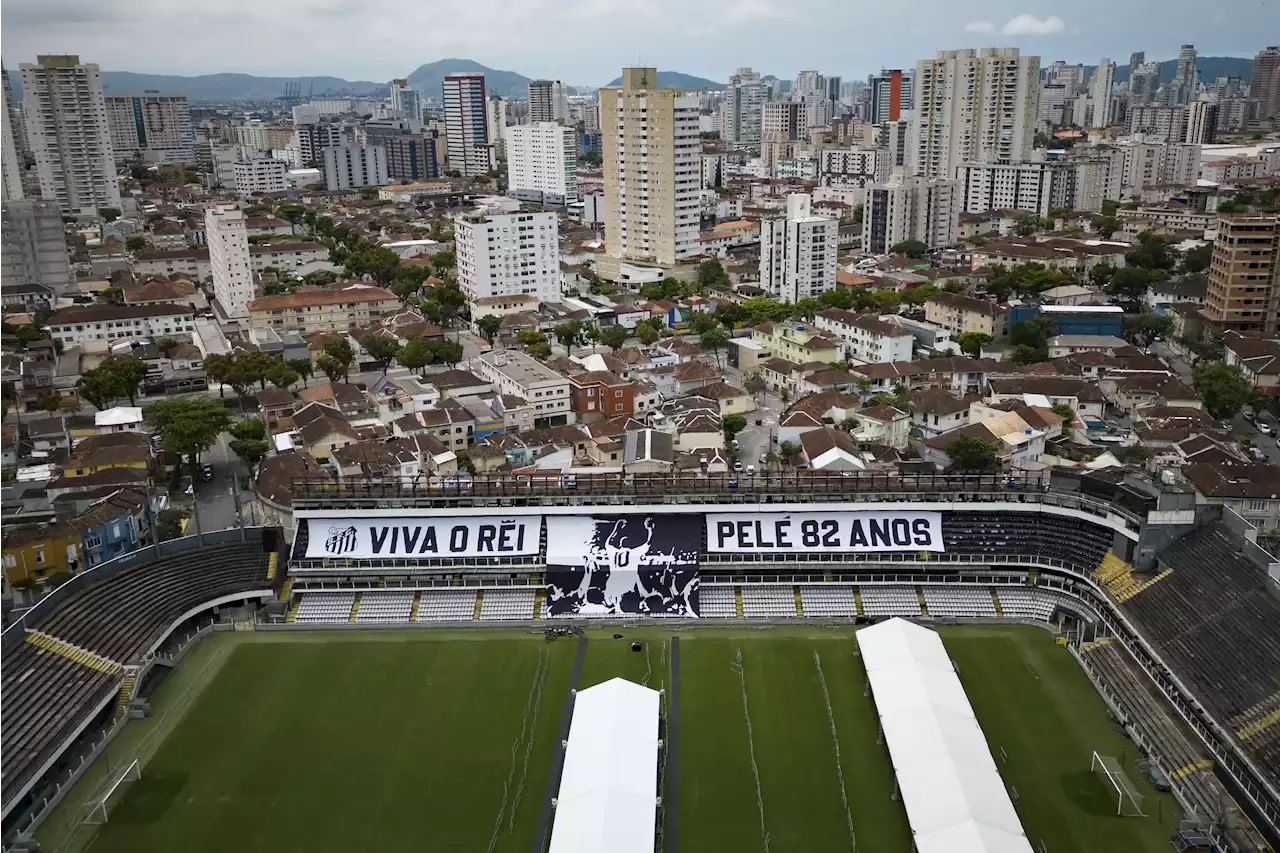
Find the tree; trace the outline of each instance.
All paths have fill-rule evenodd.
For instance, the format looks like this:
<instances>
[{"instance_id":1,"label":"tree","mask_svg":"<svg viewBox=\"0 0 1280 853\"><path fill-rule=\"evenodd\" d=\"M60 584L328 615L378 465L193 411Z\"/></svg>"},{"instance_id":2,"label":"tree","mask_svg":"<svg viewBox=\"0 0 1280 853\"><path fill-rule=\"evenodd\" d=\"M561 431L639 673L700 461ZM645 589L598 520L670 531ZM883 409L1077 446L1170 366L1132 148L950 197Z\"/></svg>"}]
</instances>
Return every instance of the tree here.
<instances>
[{"instance_id":1,"label":"tree","mask_svg":"<svg viewBox=\"0 0 1280 853\"><path fill-rule=\"evenodd\" d=\"M428 364L434 363L436 356L430 340L421 337L410 339L397 355L397 359L402 366L413 371L424 370Z\"/></svg>"},{"instance_id":2,"label":"tree","mask_svg":"<svg viewBox=\"0 0 1280 853\"><path fill-rule=\"evenodd\" d=\"M580 321L574 320L571 320L558 324L553 329L553 333L555 337L566 349L566 354L571 354L572 346L578 343L582 330L582 325Z\"/></svg>"},{"instance_id":3,"label":"tree","mask_svg":"<svg viewBox=\"0 0 1280 853\"><path fill-rule=\"evenodd\" d=\"M214 444L219 435L231 426L231 416L220 403L207 397L159 400L148 410L148 419L156 428L162 450L189 458L193 477L198 470L200 455Z\"/></svg>"},{"instance_id":4,"label":"tree","mask_svg":"<svg viewBox=\"0 0 1280 853\"><path fill-rule=\"evenodd\" d=\"M718 329L711 329L701 334L699 340L700 346L705 350L711 350L716 356L717 365L721 364L720 351L728 345L729 339L725 332Z\"/></svg>"},{"instance_id":5,"label":"tree","mask_svg":"<svg viewBox=\"0 0 1280 853\"><path fill-rule=\"evenodd\" d=\"M533 346L546 343L546 338L542 331L535 329L524 329L517 333L516 340L519 345L527 349Z\"/></svg>"},{"instance_id":6,"label":"tree","mask_svg":"<svg viewBox=\"0 0 1280 853\"><path fill-rule=\"evenodd\" d=\"M956 471L975 472L992 471L998 467L997 448L995 443L970 436L960 436L948 447L946 452L952 463L951 468Z\"/></svg>"},{"instance_id":7,"label":"tree","mask_svg":"<svg viewBox=\"0 0 1280 853\"><path fill-rule=\"evenodd\" d=\"M616 324L603 329L600 334L600 341L605 345L615 352L624 346L628 336L626 328Z\"/></svg>"},{"instance_id":8,"label":"tree","mask_svg":"<svg viewBox=\"0 0 1280 853\"><path fill-rule=\"evenodd\" d=\"M754 397L764 391L766 387L764 380L757 374L751 374L743 380L743 388Z\"/></svg>"},{"instance_id":9,"label":"tree","mask_svg":"<svg viewBox=\"0 0 1280 853\"><path fill-rule=\"evenodd\" d=\"M724 326L726 331L731 333L736 325L745 319L746 314L742 307L736 303L725 302L717 306L714 313L717 320Z\"/></svg>"},{"instance_id":10,"label":"tree","mask_svg":"<svg viewBox=\"0 0 1280 853\"><path fill-rule=\"evenodd\" d=\"M713 288L729 286L730 282L728 275L720 261L716 259L708 259L698 264L696 280L698 284L703 287Z\"/></svg>"},{"instance_id":11,"label":"tree","mask_svg":"<svg viewBox=\"0 0 1280 853\"><path fill-rule=\"evenodd\" d=\"M126 239L126 250L133 252L146 251L150 245L148 238L144 236L131 236Z\"/></svg>"},{"instance_id":12,"label":"tree","mask_svg":"<svg viewBox=\"0 0 1280 853\"><path fill-rule=\"evenodd\" d=\"M267 454L269 447L266 437L266 428L262 421L257 419L248 419L232 425L230 432L233 438L229 445L231 450L245 463L252 479L259 464Z\"/></svg>"},{"instance_id":13,"label":"tree","mask_svg":"<svg viewBox=\"0 0 1280 853\"><path fill-rule=\"evenodd\" d=\"M496 315L488 314L478 319L476 322L477 327L486 340L492 345L501 328L501 318Z\"/></svg>"},{"instance_id":14,"label":"tree","mask_svg":"<svg viewBox=\"0 0 1280 853\"><path fill-rule=\"evenodd\" d=\"M122 305L124 300L122 287L112 286L104 289L97 294L97 301L104 304L117 305Z\"/></svg>"},{"instance_id":15,"label":"tree","mask_svg":"<svg viewBox=\"0 0 1280 853\"><path fill-rule=\"evenodd\" d=\"M171 507L164 510L158 515L155 528L157 537L161 542L182 537L182 522L189 516L185 508Z\"/></svg>"},{"instance_id":16,"label":"tree","mask_svg":"<svg viewBox=\"0 0 1280 853\"><path fill-rule=\"evenodd\" d=\"M527 353L537 359L545 360L550 357L552 353L550 345L544 340L527 347Z\"/></svg>"},{"instance_id":17,"label":"tree","mask_svg":"<svg viewBox=\"0 0 1280 853\"><path fill-rule=\"evenodd\" d=\"M259 384L262 390L266 389L267 378L276 360L266 353L258 350L240 351L234 357L235 368Z\"/></svg>"},{"instance_id":18,"label":"tree","mask_svg":"<svg viewBox=\"0 0 1280 853\"><path fill-rule=\"evenodd\" d=\"M42 388L37 393L36 400L37 408L52 413L56 413L60 411L62 406L62 399L59 393L55 390L51 388Z\"/></svg>"},{"instance_id":19,"label":"tree","mask_svg":"<svg viewBox=\"0 0 1280 853\"><path fill-rule=\"evenodd\" d=\"M98 409L103 410L108 409L116 396L116 387L108 376L95 368L85 372L77 383L78 394L83 399L88 401Z\"/></svg>"},{"instance_id":20,"label":"tree","mask_svg":"<svg viewBox=\"0 0 1280 853\"><path fill-rule=\"evenodd\" d=\"M442 274L453 268L456 263L456 257L455 252L451 249L444 249L431 256L431 266L438 274Z\"/></svg>"},{"instance_id":21,"label":"tree","mask_svg":"<svg viewBox=\"0 0 1280 853\"><path fill-rule=\"evenodd\" d=\"M890 247L890 253L897 255L904 255L911 258L920 259L924 258L928 250L928 245L921 241L912 239L897 243Z\"/></svg>"},{"instance_id":22,"label":"tree","mask_svg":"<svg viewBox=\"0 0 1280 853\"><path fill-rule=\"evenodd\" d=\"M1051 406L1051 411L1066 419L1063 425L1063 434L1069 436L1077 419L1077 413L1069 404L1063 403L1059 403Z\"/></svg>"},{"instance_id":23,"label":"tree","mask_svg":"<svg viewBox=\"0 0 1280 853\"><path fill-rule=\"evenodd\" d=\"M317 357L314 365L332 382L337 382L346 376L347 370L345 366L339 362L332 356L326 352Z\"/></svg>"},{"instance_id":24,"label":"tree","mask_svg":"<svg viewBox=\"0 0 1280 853\"><path fill-rule=\"evenodd\" d=\"M106 223L110 223L121 217L121 211L117 208L98 208L98 216L103 219Z\"/></svg>"},{"instance_id":25,"label":"tree","mask_svg":"<svg viewBox=\"0 0 1280 853\"><path fill-rule=\"evenodd\" d=\"M1193 369L1193 386L1211 416L1220 419L1233 418L1252 397L1253 393L1248 380L1238 366L1229 366L1221 362L1202 364Z\"/></svg>"},{"instance_id":26,"label":"tree","mask_svg":"<svg viewBox=\"0 0 1280 853\"><path fill-rule=\"evenodd\" d=\"M1182 258L1182 270L1188 273L1201 272L1209 268L1213 248L1210 243L1190 250Z\"/></svg>"},{"instance_id":27,"label":"tree","mask_svg":"<svg viewBox=\"0 0 1280 853\"><path fill-rule=\"evenodd\" d=\"M939 291L937 286L930 283L926 283L913 288L906 289L900 295L901 302L914 307L920 307L938 295Z\"/></svg>"},{"instance_id":28,"label":"tree","mask_svg":"<svg viewBox=\"0 0 1280 853\"><path fill-rule=\"evenodd\" d=\"M380 371L384 373L395 359L401 348L400 342L396 338L368 336L359 341L360 345L374 361Z\"/></svg>"},{"instance_id":29,"label":"tree","mask_svg":"<svg viewBox=\"0 0 1280 853\"><path fill-rule=\"evenodd\" d=\"M147 366L141 361L126 357L113 356L105 360L94 370L101 371L108 381L114 391L113 397L128 396L131 405L136 405L136 398L139 384L146 378Z\"/></svg>"},{"instance_id":30,"label":"tree","mask_svg":"<svg viewBox=\"0 0 1280 853\"><path fill-rule=\"evenodd\" d=\"M1088 274L1090 282L1097 287L1106 288L1109 284L1115 272L1115 267L1108 263L1101 263L1094 266L1090 269Z\"/></svg>"},{"instance_id":31,"label":"tree","mask_svg":"<svg viewBox=\"0 0 1280 853\"><path fill-rule=\"evenodd\" d=\"M961 333L957 338L956 342L964 353L975 358L980 357L981 349L984 345L992 342L992 337L983 333L971 332Z\"/></svg>"},{"instance_id":32,"label":"tree","mask_svg":"<svg viewBox=\"0 0 1280 853\"><path fill-rule=\"evenodd\" d=\"M1175 264L1175 258L1170 250L1169 245L1164 239L1150 232L1139 233L1139 247L1125 255L1126 263L1133 267L1140 267L1150 270L1164 270L1171 269Z\"/></svg>"},{"instance_id":33,"label":"tree","mask_svg":"<svg viewBox=\"0 0 1280 853\"><path fill-rule=\"evenodd\" d=\"M742 414L732 413L723 417L722 422L722 426L726 443L732 442L736 435L746 428L747 424L746 418Z\"/></svg>"},{"instance_id":34,"label":"tree","mask_svg":"<svg viewBox=\"0 0 1280 853\"><path fill-rule=\"evenodd\" d=\"M287 366L296 373L297 373L304 383L305 388L307 380L314 374L314 366L309 358L300 358L298 359L292 359L286 362Z\"/></svg>"},{"instance_id":35,"label":"tree","mask_svg":"<svg viewBox=\"0 0 1280 853\"><path fill-rule=\"evenodd\" d=\"M1106 207L1104 205L1104 215L1098 216L1094 216L1091 220L1091 226L1105 239L1110 238L1112 234L1120 228L1119 220L1113 215L1109 215L1105 214Z\"/></svg>"},{"instance_id":36,"label":"tree","mask_svg":"<svg viewBox=\"0 0 1280 853\"><path fill-rule=\"evenodd\" d=\"M1136 315L1127 315L1124 319L1124 329L1125 337L1132 343L1148 347L1157 339L1172 335L1174 327L1172 315L1159 315L1144 313Z\"/></svg>"},{"instance_id":37,"label":"tree","mask_svg":"<svg viewBox=\"0 0 1280 853\"><path fill-rule=\"evenodd\" d=\"M1111 278L1107 291L1130 311L1136 312L1142 308L1146 303L1151 284L1155 276L1151 270L1134 266L1128 266L1115 271Z\"/></svg>"},{"instance_id":38,"label":"tree","mask_svg":"<svg viewBox=\"0 0 1280 853\"><path fill-rule=\"evenodd\" d=\"M160 353L166 354L177 345L177 341L170 337L163 337L156 340L155 344Z\"/></svg>"},{"instance_id":39,"label":"tree","mask_svg":"<svg viewBox=\"0 0 1280 853\"><path fill-rule=\"evenodd\" d=\"M1052 321L1044 315L1038 315L1032 319L1019 321L1010 328L1009 341L1014 347L1014 363L1025 364L1048 360L1048 339L1056 334Z\"/></svg>"},{"instance_id":40,"label":"tree","mask_svg":"<svg viewBox=\"0 0 1280 853\"><path fill-rule=\"evenodd\" d=\"M436 358L451 368L455 367L464 357L464 348L462 344L456 341L437 340L431 342L432 348Z\"/></svg>"},{"instance_id":41,"label":"tree","mask_svg":"<svg viewBox=\"0 0 1280 853\"><path fill-rule=\"evenodd\" d=\"M340 374L345 380L355 359L351 345L345 339L326 344L324 348L324 354L328 356L331 361L340 368ZM321 370L328 375L331 381L337 381L322 366Z\"/></svg>"},{"instance_id":42,"label":"tree","mask_svg":"<svg viewBox=\"0 0 1280 853\"><path fill-rule=\"evenodd\" d=\"M696 334L701 334L716 328L718 323L715 317L712 313L703 311L695 311L691 317L689 323L690 331Z\"/></svg>"},{"instance_id":43,"label":"tree","mask_svg":"<svg viewBox=\"0 0 1280 853\"><path fill-rule=\"evenodd\" d=\"M1033 215L1018 216L1014 221L1014 232L1016 236L1023 237L1030 236L1038 231L1040 226L1040 217Z\"/></svg>"},{"instance_id":44,"label":"tree","mask_svg":"<svg viewBox=\"0 0 1280 853\"><path fill-rule=\"evenodd\" d=\"M267 378L275 387L283 389L289 387L300 379L300 374L290 368L282 361L277 361L268 372Z\"/></svg>"},{"instance_id":45,"label":"tree","mask_svg":"<svg viewBox=\"0 0 1280 853\"><path fill-rule=\"evenodd\" d=\"M475 476L476 471L476 467L470 455L464 451L455 451L456 463L459 470L467 474Z\"/></svg>"},{"instance_id":46,"label":"tree","mask_svg":"<svg viewBox=\"0 0 1280 853\"><path fill-rule=\"evenodd\" d=\"M802 448L798 445L790 441L783 441L779 448L779 455L785 460L789 462L802 453Z\"/></svg>"},{"instance_id":47,"label":"tree","mask_svg":"<svg viewBox=\"0 0 1280 853\"><path fill-rule=\"evenodd\" d=\"M645 346L650 346L658 341L660 334L652 325L646 323L636 325L635 332L638 341Z\"/></svg>"},{"instance_id":48,"label":"tree","mask_svg":"<svg viewBox=\"0 0 1280 853\"><path fill-rule=\"evenodd\" d=\"M235 438L250 440L258 440L265 439L267 432L265 424L259 419L255 418L250 418L231 425L229 432Z\"/></svg>"},{"instance_id":49,"label":"tree","mask_svg":"<svg viewBox=\"0 0 1280 853\"><path fill-rule=\"evenodd\" d=\"M811 297L807 297L800 300L792 306L792 316L797 320L805 322L811 322L818 312L823 308L816 298Z\"/></svg>"}]
</instances>

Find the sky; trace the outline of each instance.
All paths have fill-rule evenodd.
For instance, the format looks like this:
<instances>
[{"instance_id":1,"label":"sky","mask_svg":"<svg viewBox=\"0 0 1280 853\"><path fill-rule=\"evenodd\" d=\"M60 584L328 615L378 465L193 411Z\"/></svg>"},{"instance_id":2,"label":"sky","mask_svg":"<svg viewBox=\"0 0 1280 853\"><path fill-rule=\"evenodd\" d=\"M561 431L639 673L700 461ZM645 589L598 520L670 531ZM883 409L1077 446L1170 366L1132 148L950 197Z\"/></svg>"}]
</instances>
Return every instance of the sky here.
<instances>
[{"instance_id":1,"label":"sky","mask_svg":"<svg viewBox=\"0 0 1280 853\"><path fill-rule=\"evenodd\" d=\"M379 82L406 75L420 64L448 57L472 59L490 67L582 85L602 85L617 76L622 65L644 64L724 81L740 65L787 79L803 68L854 79L885 67L910 67L941 49L1013 45L1048 62L1058 59L1091 64L1104 56L1125 65L1131 52L1145 49L1148 60L1175 58L1182 42L1195 43L1201 55L1249 56L1280 37L1280 0L1076 0L1071 4L1019 0L850 2L846 0L466 0L460 3L437 0L216 0L207 4L163 0L4 0L0 13L0 45L8 69L47 53L73 53L105 70L192 75L227 71L276 76L326 75Z\"/></svg>"}]
</instances>

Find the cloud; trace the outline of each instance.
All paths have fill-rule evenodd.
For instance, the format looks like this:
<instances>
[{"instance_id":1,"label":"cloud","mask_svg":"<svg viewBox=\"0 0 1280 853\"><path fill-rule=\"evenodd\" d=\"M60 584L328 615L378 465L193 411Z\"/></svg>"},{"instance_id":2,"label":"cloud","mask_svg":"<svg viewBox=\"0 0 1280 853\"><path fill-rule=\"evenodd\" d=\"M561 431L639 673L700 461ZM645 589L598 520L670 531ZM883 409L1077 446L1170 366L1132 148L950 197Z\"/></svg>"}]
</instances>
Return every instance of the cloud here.
<instances>
[{"instance_id":1,"label":"cloud","mask_svg":"<svg viewBox=\"0 0 1280 853\"><path fill-rule=\"evenodd\" d=\"M775 5L769 0L739 0L725 11L725 18L729 23L738 24L760 20L785 17L790 16L788 11Z\"/></svg>"},{"instance_id":2,"label":"cloud","mask_svg":"<svg viewBox=\"0 0 1280 853\"><path fill-rule=\"evenodd\" d=\"M1042 20L1028 14L1021 14L1008 21L1001 30L1004 35L1042 36L1060 33L1066 28L1062 19L1056 16L1050 16Z\"/></svg>"},{"instance_id":3,"label":"cloud","mask_svg":"<svg viewBox=\"0 0 1280 853\"><path fill-rule=\"evenodd\" d=\"M964 31L972 33L989 34L996 32L994 24L989 21L975 21L967 23L964 27Z\"/></svg>"}]
</instances>

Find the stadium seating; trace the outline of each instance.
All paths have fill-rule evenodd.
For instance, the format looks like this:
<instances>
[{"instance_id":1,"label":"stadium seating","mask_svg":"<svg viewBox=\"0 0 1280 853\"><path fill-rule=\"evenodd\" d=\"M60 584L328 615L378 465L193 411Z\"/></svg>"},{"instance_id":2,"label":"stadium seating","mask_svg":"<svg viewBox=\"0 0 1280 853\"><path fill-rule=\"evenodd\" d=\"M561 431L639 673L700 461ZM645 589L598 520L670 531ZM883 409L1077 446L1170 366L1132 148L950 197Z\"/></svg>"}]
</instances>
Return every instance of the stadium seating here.
<instances>
[{"instance_id":1,"label":"stadium seating","mask_svg":"<svg viewBox=\"0 0 1280 853\"><path fill-rule=\"evenodd\" d=\"M484 590L479 616L479 620L530 620L534 617L535 590L531 588L489 588Z\"/></svg>"},{"instance_id":2,"label":"stadium seating","mask_svg":"<svg viewBox=\"0 0 1280 853\"><path fill-rule=\"evenodd\" d=\"M75 595L34 628L119 663L135 663L147 650L157 634L195 606L223 596L264 588L269 555L263 552L260 543L228 546L210 546L198 551L184 552L128 567Z\"/></svg>"},{"instance_id":3,"label":"stadium seating","mask_svg":"<svg viewBox=\"0 0 1280 853\"><path fill-rule=\"evenodd\" d=\"M471 621L474 617L476 598L476 589L434 589L422 591L417 618L418 622L447 621Z\"/></svg>"},{"instance_id":4,"label":"stadium seating","mask_svg":"<svg viewBox=\"0 0 1280 853\"><path fill-rule=\"evenodd\" d=\"M702 584L699 589L699 599L700 615L704 618L734 618L736 614L736 596L733 586Z\"/></svg>"},{"instance_id":5,"label":"stadium seating","mask_svg":"<svg viewBox=\"0 0 1280 853\"><path fill-rule=\"evenodd\" d=\"M920 616L919 598L914 588L907 586L894 586L862 585L860 589L864 615L876 617L899 616Z\"/></svg>"},{"instance_id":6,"label":"stadium seating","mask_svg":"<svg viewBox=\"0 0 1280 853\"><path fill-rule=\"evenodd\" d=\"M809 584L800 586L800 591L803 610L806 617L829 617L850 618L857 615L857 606L854 586L842 584Z\"/></svg>"},{"instance_id":7,"label":"stadium seating","mask_svg":"<svg viewBox=\"0 0 1280 853\"><path fill-rule=\"evenodd\" d=\"M922 590L928 611L931 616L942 618L959 617L996 617L997 613L989 588L983 587L949 585L947 586L923 586Z\"/></svg>"},{"instance_id":8,"label":"stadium seating","mask_svg":"<svg viewBox=\"0 0 1280 853\"><path fill-rule=\"evenodd\" d=\"M744 617L796 617L796 611L794 591L790 585L745 585L741 587Z\"/></svg>"},{"instance_id":9,"label":"stadium seating","mask_svg":"<svg viewBox=\"0 0 1280 853\"><path fill-rule=\"evenodd\" d=\"M1047 622L1056 608L1059 600L1058 594L1050 591L1036 589L1032 587L1001 587L996 590L1004 617L1012 619L1021 619Z\"/></svg>"},{"instance_id":10,"label":"stadium seating","mask_svg":"<svg viewBox=\"0 0 1280 853\"><path fill-rule=\"evenodd\" d=\"M1078 567L1085 572L1090 572L1099 565L1112 543L1112 534L1104 527L1085 521L1067 517L1033 513L947 512L943 519L943 536L948 555L978 557L1024 555L1061 561Z\"/></svg>"},{"instance_id":11,"label":"stadium seating","mask_svg":"<svg viewBox=\"0 0 1280 853\"><path fill-rule=\"evenodd\" d=\"M307 593L303 595L295 617L295 623L325 623L348 622L355 600L356 592L334 592L332 593Z\"/></svg>"},{"instance_id":12,"label":"stadium seating","mask_svg":"<svg viewBox=\"0 0 1280 853\"><path fill-rule=\"evenodd\" d=\"M415 595L414 591L390 590L369 590L362 594L356 619L357 623L392 623L409 621Z\"/></svg>"}]
</instances>

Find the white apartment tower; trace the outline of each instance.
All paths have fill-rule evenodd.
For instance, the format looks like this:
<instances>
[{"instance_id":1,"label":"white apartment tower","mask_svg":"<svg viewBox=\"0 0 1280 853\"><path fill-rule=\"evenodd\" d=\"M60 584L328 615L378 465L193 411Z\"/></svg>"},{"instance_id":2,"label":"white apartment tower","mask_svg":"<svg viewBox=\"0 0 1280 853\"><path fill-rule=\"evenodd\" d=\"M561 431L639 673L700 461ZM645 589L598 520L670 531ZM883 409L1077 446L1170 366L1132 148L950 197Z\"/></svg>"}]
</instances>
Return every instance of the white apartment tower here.
<instances>
[{"instance_id":1,"label":"white apartment tower","mask_svg":"<svg viewBox=\"0 0 1280 853\"><path fill-rule=\"evenodd\" d=\"M496 93L490 93L486 104L487 114L488 140L498 158L506 158L507 101Z\"/></svg>"},{"instance_id":2,"label":"white apartment tower","mask_svg":"<svg viewBox=\"0 0 1280 853\"><path fill-rule=\"evenodd\" d=\"M567 123L569 119L569 107L565 86L559 80L534 80L528 85L529 99L529 119L530 123L549 122L558 122Z\"/></svg>"},{"instance_id":3,"label":"white apartment tower","mask_svg":"<svg viewBox=\"0 0 1280 853\"><path fill-rule=\"evenodd\" d=\"M764 104L769 100L769 88L762 82L761 75L749 68L739 68L730 79L725 97L725 121L721 130L722 138L731 143L746 147L758 146L762 139L762 113Z\"/></svg>"},{"instance_id":4,"label":"white apartment tower","mask_svg":"<svg viewBox=\"0 0 1280 853\"><path fill-rule=\"evenodd\" d=\"M957 166L967 162L1012 162L1022 160L1033 150L1033 137L1038 108L1040 57L1020 55L1018 48L985 48L979 51L971 49L939 52L934 60L921 60L917 65L914 83L915 152L912 161L917 172L925 177L952 180Z\"/></svg>"},{"instance_id":5,"label":"white apartment tower","mask_svg":"<svg viewBox=\"0 0 1280 853\"><path fill-rule=\"evenodd\" d=\"M864 253L880 255L887 254L894 245L909 240L921 241L931 248L955 244L962 201L959 185L955 182L917 176L908 176L896 169L888 182L874 186L869 190L863 224L862 246Z\"/></svg>"},{"instance_id":6,"label":"white apartment tower","mask_svg":"<svg viewBox=\"0 0 1280 853\"><path fill-rule=\"evenodd\" d=\"M422 110L419 91L410 87L406 79L396 79L391 82L390 90L391 96L391 110L399 117L414 123L409 130L415 133L420 131L422 122Z\"/></svg>"},{"instance_id":7,"label":"white apartment tower","mask_svg":"<svg viewBox=\"0 0 1280 853\"><path fill-rule=\"evenodd\" d=\"M478 73L450 73L443 82L448 157L449 169L458 171L464 177L483 177L493 166L493 149L490 143L486 110L485 77Z\"/></svg>"},{"instance_id":8,"label":"white apartment tower","mask_svg":"<svg viewBox=\"0 0 1280 853\"><path fill-rule=\"evenodd\" d=\"M1198 78L1197 71L1197 51L1193 44L1183 44L1179 53L1176 75L1173 84L1177 104L1186 104L1195 99Z\"/></svg>"},{"instance_id":9,"label":"white apartment tower","mask_svg":"<svg viewBox=\"0 0 1280 853\"><path fill-rule=\"evenodd\" d=\"M557 213L549 212L504 214L481 209L475 213L457 217L454 228L458 284L471 301L485 297L524 294L535 295L540 302L554 301L559 295L560 266Z\"/></svg>"},{"instance_id":10,"label":"white apartment tower","mask_svg":"<svg viewBox=\"0 0 1280 853\"><path fill-rule=\"evenodd\" d=\"M7 74L0 65L0 73L3 77L3 85L0 89L0 118L3 148L0 152L0 165L3 171L3 201L23 199L22 172L23 164L20 158L16 135L18 131L12 106L12 94Z\"/></svg>"},{"instance_id":11,"label":"white apartment tower","mask_svg":"<svg viewBox=\"0 0 1280 853\"><path fill-rule=\"evenodd\" d=\"M121 160L131 159L136 156L158 164L191 163L195 162L194 141L187 97L148 91L139 95L108 95L105 99L114 155Z\"/></svg>"},{"instance_id":12,"label":"white apartment tower","mask_svg":"<svg viewBox=\"0 0 1280 853\"><path fill-rule=\"evenodd\" d=\"M342 146L325 148L323 152L324 171L327 189L332 190L360 189L366 186L386 186L389 182L386 148L380 145L364 146Z\"/></svg>"},{"instance_id":13,"label":"white apartment tower","mask_svg":"<svg viewBox=\"0 0 1280 853\"><path fill-rule=\"evenodd\" d=\"M99 67L95 64L80 64L78 56L38 56L37 63L20 65L28 141L36 162L42 198L57 203L63 215L95 216L100 208L120 208L121 201L109 126Z\"/></svg>"},{"instance_id":14,"label":"white apartment tower","mask_svg":"<svg viewBox=\"0 0 1280 853\"><path fill-rule=\"evenodd\" d=\"M228 317L242 318L249 316L248 305L256 296L250 261L246 223L242 212L232 204L207 207L205 214L205 229L215 298Z\"/></svg>"},{"instance_id":15,"label":"white apartment tower","mask_svg":"<svg viewBox=\"0 0 1280 853\"><path fill-rule=\"evenodd\" d=\"M812 214L812 196L802 193L794 193L787 196L787 213L785 218L765 219L760 222L760 285L781 301L796 303L803 299L814 297L837 286L838 219Z\"/></svg>"},{"instance_id":16,"label":"white apartment tower","mask_svg":"<svg viewBox=\"0 0 1280 853\"><path fill-rule=\"evenodd\" d=\"M1090 85L1090 101L1091 107L1090 126L1098 128L1110 126L1112 115L1111 106L1112 102L1111 95L1114 83L1116 68L1115 63L1104 57L1099 62Z\"/></svg>"},{"instance_id":17,"label":"white apartment tower","mask_svg":"<svg viewBox=\"0 0 1280 853\"><path fill-rule=\"evenodd\" d=\"M264 157L257 157L252 159L236 161L233 167L235 193L242 198L264 195L270 193L284 193L287 188L285 177L288 165L285 161Z\"/></svg>"},{"instance_id":18,"label":"white apartment tower","mask_svg":"<svg viewBox=\"0 0 1280 853\"><path fill-rule=\"evenodd\" d=\"M658 88L656 68L623 68L621 87L600 90L606 212L606 243L608 257L670 265L699 253L700 173L699 98L676 89Z\"/></svg>"},{"instance_id":19,"label":"white apartment tower","mask_svg":"<svg viewBox=\"0 0 1280 853\"><path fill-rule=\"evenodd\" d=\"M545 205L561 206L578 201L576 132L571 128L554 122L539 122L533 124L513 126L507 129L506 140L509 191L518 199Z\"/></svg>"}]
</instances>

